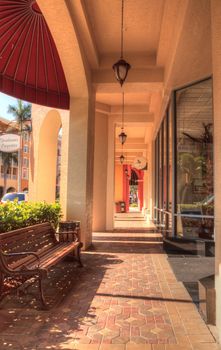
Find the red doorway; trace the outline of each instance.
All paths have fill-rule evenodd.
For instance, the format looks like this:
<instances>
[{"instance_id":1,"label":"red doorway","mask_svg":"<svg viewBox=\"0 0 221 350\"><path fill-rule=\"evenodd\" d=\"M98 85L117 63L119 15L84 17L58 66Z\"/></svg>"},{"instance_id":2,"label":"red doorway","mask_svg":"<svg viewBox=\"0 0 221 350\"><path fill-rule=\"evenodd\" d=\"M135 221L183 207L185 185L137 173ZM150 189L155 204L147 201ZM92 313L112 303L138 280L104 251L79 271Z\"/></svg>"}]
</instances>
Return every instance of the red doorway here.
<instances>
[{"instance_id":1,"label":"red doorway","mask_svg":"<svg viewBox=\"0 0 221 350\"><path fill-rule=\"evenodd\" d=\"M135 203L137 203L137 207L139 211L142 211L143 207L143 183L144 171L142 170L138 170L134 168L129 165L123 165L123 200L125 203L126 208L126 212L129 212L130 204Z\"/></svg>"}]
</instances>

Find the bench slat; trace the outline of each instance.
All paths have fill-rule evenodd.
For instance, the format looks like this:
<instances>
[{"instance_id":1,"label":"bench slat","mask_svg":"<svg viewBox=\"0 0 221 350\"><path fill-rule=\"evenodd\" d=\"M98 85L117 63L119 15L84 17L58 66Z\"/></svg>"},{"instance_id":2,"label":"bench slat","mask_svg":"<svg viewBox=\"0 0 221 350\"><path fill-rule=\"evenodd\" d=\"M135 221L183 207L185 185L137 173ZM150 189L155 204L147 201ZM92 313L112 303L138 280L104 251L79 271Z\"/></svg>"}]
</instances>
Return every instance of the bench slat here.
<instances>
[{"instance_id":1,"label":"bench slat","mask_svg":"<svg viewBox=\"0 0 221 350\"><path fill-rule=\"evenodd\" d=\"M49 268L53 266L63 259L63 258L75 249L79 244L79 242L67 242L60 244L49 251L48 252L48 253L41 256L40 260L41 260L40 264L40 268L48 269ZM33 268L35 268L38 266L38 262L36 261L32 263L27 267Z\"/></svg>"}]
</instances>

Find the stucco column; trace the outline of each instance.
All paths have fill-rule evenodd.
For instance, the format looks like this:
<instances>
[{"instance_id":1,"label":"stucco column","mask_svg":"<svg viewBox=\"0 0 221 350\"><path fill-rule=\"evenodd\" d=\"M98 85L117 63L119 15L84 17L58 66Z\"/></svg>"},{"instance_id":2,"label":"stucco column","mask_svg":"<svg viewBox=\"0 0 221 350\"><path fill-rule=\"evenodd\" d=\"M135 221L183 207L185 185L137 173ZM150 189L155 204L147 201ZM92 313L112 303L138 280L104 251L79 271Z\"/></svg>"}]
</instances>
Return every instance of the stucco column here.
<instances>
[{"instance_id":1,"label":"stucco column","mask_svg":"<svg viewBox=\"0 0 221 350\"><path fill-rule=\"evenodd\" d=\"M153 144L151 141L148 145L148 167L147 171L148 177L148 207L150 215L150 219L154 218L153 217L152 213L153 207L153 184L154 180L153 171Z\"/></svg>"},{"instance_id":2,"label":"stucco column","mask_svg":"<svg viewBox=\"0 0 221 350\"><path fill-rule=\"evenodd\" d=\"M128 212L129 212L129 180L125 171L127 170L129 177L131 173L131 167L128 165L123 165L123 200L125 203L125 211Z\"/></svg>"},{"instance_id":3,"label":"stucco column","mask_svg":"<svg viewBox=\"0 0 221 350\"><path fill-rule=\"evenodd\" d=\"M216 295L216 321L219 334L219 339L221 342L221 188L220 184L221 174L221 103L221 15L221 0L211 0L211 14L212 36L212 53L213 75L213 91L214 113L214 182L215 204L215 246L216 244L215 253L215 275Z\"/></svg>"},{"instance_id":4,"label":"stucco column","mask_svg":"<svg viewBox=\"0 0 221 350\"><path fill-rule=\"evenodd\" d=\"M144 171L143 184L143 208L142 212L146 215L149 208L149 175L148 170L146 170ZM146 154L148 155L148 145L147 148ZM149 159L148 161L148 168L149 166ZM148 157L147 158L148 160Z\"/></svg>"},{"instance_id":5,"label":"stucco column","mask_svg":"<svg viewBox=\"0 0 221 350\"><path fill-rule=\"evenodd\" d=\"M61 201L64 217L67 220L81 220L81 239L86 249L91 244L92 232L92 208L93 186L93 166L94 144L94 112L95 114L94 96L93 95L88 98L71 98L70 105L70 111L69 115L65 121L63 121L62 138L64 140L62 149L61 172Z\"/></svg>"},{"instance_id":6,"label":"stucco column","mask_svg":"<svg viewBox=\"0 0 221 350\"><path fill-rule=\"evenodd\" d=\"M106 231L106 198L107 186L106 188L107 180L107 162L108 140L108 120L107 115L97 112L95 116L95 136L94 159L94 174L93 197L93 231Z\"/></svg>"},{"instance_id":7,"label":"stucco column","mask_svg":"<svg viewBox=\"0 0 221 350\"><path fill-rule=\"evenodd\" d=\"M113 230L114 226L114 194L115 175L114 171L115 169L114 165L115 145L115 125L114 121L112 117L109 117L108 122L108 147L107 168L107 182L106 186L107 190L106 205L106 230L111 231Z\"/></svg>"}]
</instances>

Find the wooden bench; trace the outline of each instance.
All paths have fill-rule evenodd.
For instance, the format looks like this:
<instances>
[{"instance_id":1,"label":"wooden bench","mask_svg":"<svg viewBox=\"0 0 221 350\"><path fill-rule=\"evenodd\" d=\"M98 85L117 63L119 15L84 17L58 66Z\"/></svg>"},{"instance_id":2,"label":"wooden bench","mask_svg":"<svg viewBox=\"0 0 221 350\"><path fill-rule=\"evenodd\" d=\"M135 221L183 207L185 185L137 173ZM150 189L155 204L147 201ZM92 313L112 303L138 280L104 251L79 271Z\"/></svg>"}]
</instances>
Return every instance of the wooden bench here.
<instances>
[{"instance_id":1,"label":"wooden bench","mask_svg":"<svg viewBox=\"0 0 221 350\"><path fill-rule=\"evenodd\" d=\"M0 234L0 297L2 294L4 283L4 277L9 276L26 278L28 279L34 276L38 278L39 286L40 298L43 308L47 308L42 286L42 280L47 277L47 273L50 268L60 262L63 258L69 254L73 254L77 259L80 267L83 266L80 257L80 251L82 244L79 238L78 231L68 232L68 236L65 232L60 233L56 233L50 223L44 223ZM61 239L57 240L57 236L61 236ZM70 240L70 235L72 235L72 240Z\"/></svg>"}]
</instances>

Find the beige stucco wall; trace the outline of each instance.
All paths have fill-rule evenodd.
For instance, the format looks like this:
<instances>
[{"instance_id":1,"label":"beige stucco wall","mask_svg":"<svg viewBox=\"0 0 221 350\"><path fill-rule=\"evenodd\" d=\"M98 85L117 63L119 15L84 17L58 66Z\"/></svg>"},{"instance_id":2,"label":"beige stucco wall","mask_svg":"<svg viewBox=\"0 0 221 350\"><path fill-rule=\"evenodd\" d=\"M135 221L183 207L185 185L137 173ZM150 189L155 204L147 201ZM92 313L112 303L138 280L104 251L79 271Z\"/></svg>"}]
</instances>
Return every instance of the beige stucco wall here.
<instances>
[{"instance_id":1,"label":"beige stucco wall","mask_svg":"<svg viewBox=\"0 0 221 350\"><path fill-rule=\"evenodd\" d=\"M95 116L95 134L94 157L94 172L93 195L93 231L105 231L106 227L106 209L107 171L107 166L108 136L108 119L106 115L97 112Z\"/></svg>"},{"instance_id":2,"label":"beige stucco wall","mask_svg":"<svg viewBox=\"0 0 221 350\"><path fill-rule=\"evenodd\" d=\"M198 1L194 0L174 1L177 5L176 20L173 19L168 25L171 37L170 49L166 54L164 80L164 91L162 97L162 101L157 104L161 106L160 107L155 115L154 126L154 134L156 135L168 104L171 95L171 91L182 86L207 77L212 74L211 40L210 0L202 0Z\"/></svg>"},{"instance_id":3,"label":"beige stucco wall","mask_svg":"<svg viewBox=\"0 0 221 350\"><path fill-rule=\"evenodd\" d=\"M123 199L123 166L119 164L115 164L115 202L122 201Z\"/></svg>"}]
</instances>

